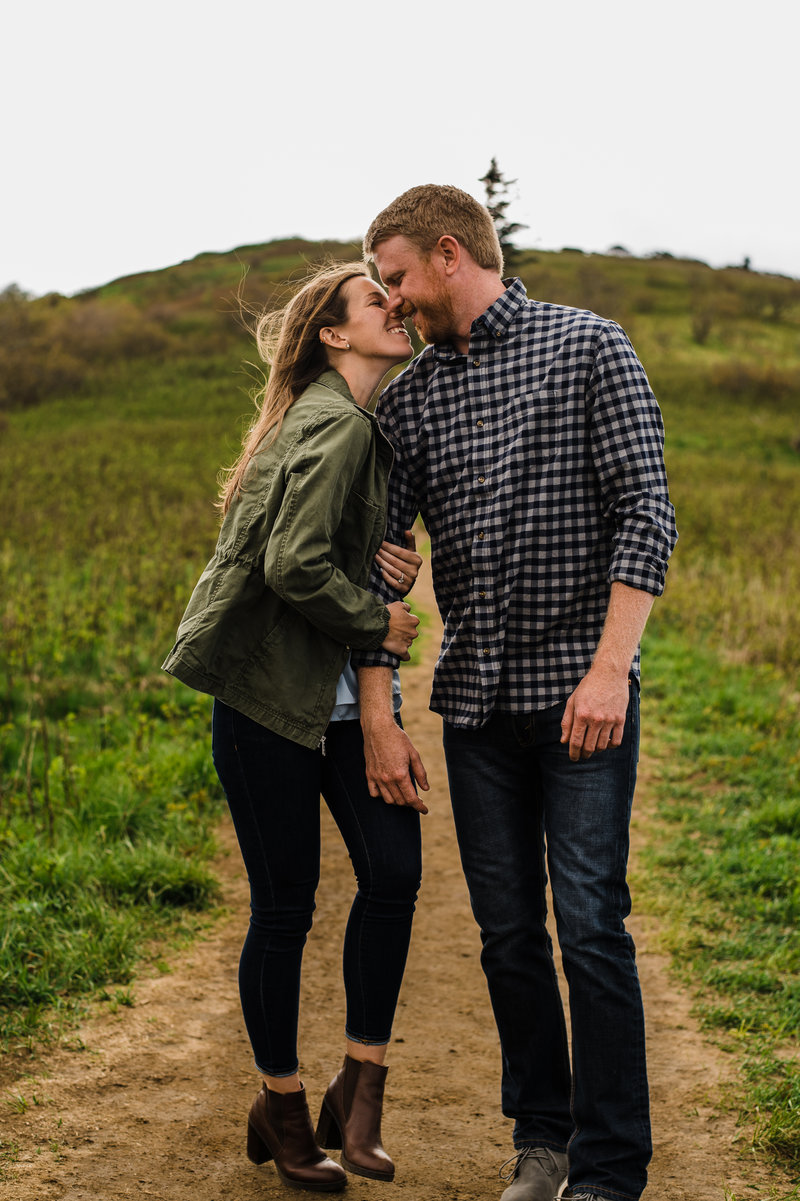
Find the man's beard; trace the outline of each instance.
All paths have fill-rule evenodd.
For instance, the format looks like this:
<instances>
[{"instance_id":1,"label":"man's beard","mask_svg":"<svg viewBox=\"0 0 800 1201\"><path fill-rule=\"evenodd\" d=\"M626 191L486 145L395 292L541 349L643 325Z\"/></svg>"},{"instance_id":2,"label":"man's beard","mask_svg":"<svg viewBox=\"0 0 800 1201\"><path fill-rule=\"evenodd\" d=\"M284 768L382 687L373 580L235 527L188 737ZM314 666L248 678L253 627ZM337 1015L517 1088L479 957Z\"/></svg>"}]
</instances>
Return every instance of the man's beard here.
<instances>
[{"instance_id":1,"label":"man's beard","mask_svg":"<svg viewBox=\"0 0 800 1201\"><path fill-rule=\"evenodd\" d=\"M422 340L428 344L440 344L449 342L457 335L457 327L451 298L448 291L442 287L433 299L423 305L417 306L412 318L415 329Z\"/></svg>"}]
</instances>

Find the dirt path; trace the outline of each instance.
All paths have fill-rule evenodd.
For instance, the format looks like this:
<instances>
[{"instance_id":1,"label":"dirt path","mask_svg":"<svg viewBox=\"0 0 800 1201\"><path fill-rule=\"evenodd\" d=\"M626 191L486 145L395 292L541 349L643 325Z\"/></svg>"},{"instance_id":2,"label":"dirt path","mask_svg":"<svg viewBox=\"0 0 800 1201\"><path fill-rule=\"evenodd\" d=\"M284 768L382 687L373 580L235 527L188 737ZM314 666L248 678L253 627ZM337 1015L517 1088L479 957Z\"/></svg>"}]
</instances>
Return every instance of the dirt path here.
<instances>
[{"instance_id":1,"label":"dirt path","mask_svg":"<svg viewBox=\"0 0 800 1201\"><path fill-rule=\"evenodd\" d=\"M81 1049L46 1052L28 1077L0 1079L0 1099L20 1094L28 1103L24 1113L0 1103L0 1143L20 1149L0 1185L0 1201L119 1201L130 1198L157 1198L163 1201L258 1201L292 1195L280 1183L271 1164L255 1169L244 1155L245 1117L257 1084L239 1010L235 971L247 913L247 891L234 838L227 823L220 832L224 848L218 866L229 914L173 964L172 973L136 982L134 1007L92 1017L79 1031ZM499 1111L499 1050L478 955L478 939L458 861L440 745L440 721L427 710L430 677L439 639L433 629L425 640L423 664L404 672L404 719L433 779L430 813L424 821L425 874L391 1054L384 1138L398 1165L396 1183L389 1186L352 1177L345 1195L352 1201L390 1195L410 1201L489 1201L503 1192L497 1169L511 1153L510 1126ZM713 1097L732 1066L722 1053L702 1040L691 1017L689 998L669 979L666 959L653 948L655 929L640 918L629 923L637 941L648 1024L655 1145L647 1201L722 1201L729 1196L761 1201L784 1182L742 1155L733 1118L715 1113ZM324 858L316 921L306 952L301 1023L302 1068L314 1116L324 1088L341 1060L344 1003L340 979L341 936L351 895L351 868L339 836L323 809ZM637 798L636 841L645 837L649 817L646 784ZM424 573L416 597L429 614L435 611Z\"/></svg>"}]
</instances>

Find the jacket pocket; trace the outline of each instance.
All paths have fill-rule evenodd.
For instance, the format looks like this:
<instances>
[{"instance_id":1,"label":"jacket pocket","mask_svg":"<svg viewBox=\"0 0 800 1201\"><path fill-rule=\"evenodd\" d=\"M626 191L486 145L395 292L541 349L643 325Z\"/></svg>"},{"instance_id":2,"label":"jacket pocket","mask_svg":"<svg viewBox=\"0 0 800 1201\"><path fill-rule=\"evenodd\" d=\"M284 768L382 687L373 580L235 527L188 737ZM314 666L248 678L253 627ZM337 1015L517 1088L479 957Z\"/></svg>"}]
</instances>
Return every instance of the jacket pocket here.
<instances>
[{"instance_id":1,"label":"jacket pocket","mask_svg":"<svg viewBox=\"0 0 800 1201\"><path fill-rule=\"evenodd\" d=\"M351 581L363 587L368 579L374 554L383 537L385 529L385 507L375 503L353 489L350 494L333 541L332 561Z\"/></svg>"},{"instance_id":2,"label":"jacket pocket","mask_svg":"<svg viewBox=\"0 0 800 1201\"><path fill-rule=\"evenodd\" d=\"M229 680L247 664L253 649L273 635L284 610L282 602L265 588L259 574L238 563L226 563L224 567L201 577L179 628L177 646L183 658L219 681Z\"/></svg>"},{"instance_id":3,"label":"jacket pocket","mask_svg":"<svg viewBox=\"0 0 800 1201\"><path fill-rule=\"evenodd\" d=\"M296 610L286 606L275 624L259 644L253 644L246 661L231 679L232 687L260 699L267 708L280 713L299 727L312 726L324 709L325 721L332 710L336 684L347 656L346 648L315 628Z\"/></svg>"}]
</instances>

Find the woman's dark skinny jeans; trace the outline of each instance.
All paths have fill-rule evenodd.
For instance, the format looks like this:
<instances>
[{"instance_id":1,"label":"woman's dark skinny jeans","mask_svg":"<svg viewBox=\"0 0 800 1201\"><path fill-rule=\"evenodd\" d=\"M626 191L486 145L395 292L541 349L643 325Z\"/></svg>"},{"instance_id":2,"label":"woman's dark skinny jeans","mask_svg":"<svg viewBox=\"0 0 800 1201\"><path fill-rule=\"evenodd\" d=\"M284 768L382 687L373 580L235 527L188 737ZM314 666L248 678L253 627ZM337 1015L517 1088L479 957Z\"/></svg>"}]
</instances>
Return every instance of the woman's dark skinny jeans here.
<instances>
[{"instance_id":1,"label":"woman's dark skinny jeans","mask_svg":"<svg viewBox=\"0 0 800 1201\"><path fill-rule=\"evenodd\" d=\"M284 1077L298 1070L297 1033L302 953L313 916L320 866L320 794L324 798L348 848L358 886L346 927L343 956L347 1038L376 1045L388 1042L405 965L421 872L420 815L411 808L392 806L368 795L360 721L331 722L326 732L325 751L307 749L269 730L217 700L213 715L213 759L230 807L251 890L251 918L240 961L239 979L242 1010L259 1072Z\"/></svg>"}]
</instances>

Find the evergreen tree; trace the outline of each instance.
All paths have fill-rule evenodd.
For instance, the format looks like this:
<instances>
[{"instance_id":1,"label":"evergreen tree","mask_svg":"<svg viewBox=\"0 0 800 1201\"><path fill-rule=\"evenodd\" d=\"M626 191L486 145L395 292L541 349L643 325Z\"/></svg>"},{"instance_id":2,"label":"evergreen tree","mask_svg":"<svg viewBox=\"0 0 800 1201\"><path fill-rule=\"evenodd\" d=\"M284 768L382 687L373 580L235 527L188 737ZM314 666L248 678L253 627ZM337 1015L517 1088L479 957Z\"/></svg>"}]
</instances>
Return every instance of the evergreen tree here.
<instances>
[{"instance_id":1,"label":"evergreen tree","mask_svg":"<svg viewBox=\"0 0 800 1201\"><path fill-rule=\"evenodd\" d=\"M512 267L519 258L519 252L511 241L512 236L518 231L529 226L516 222L509 221L506 216L506 211L510 204L509 190L516 184L517 180L505 180L496 160L493 156L487 173L479 180L485 185L486 195L486 206L494 222L506 266Z\"/></svg>"}]
</instances>

